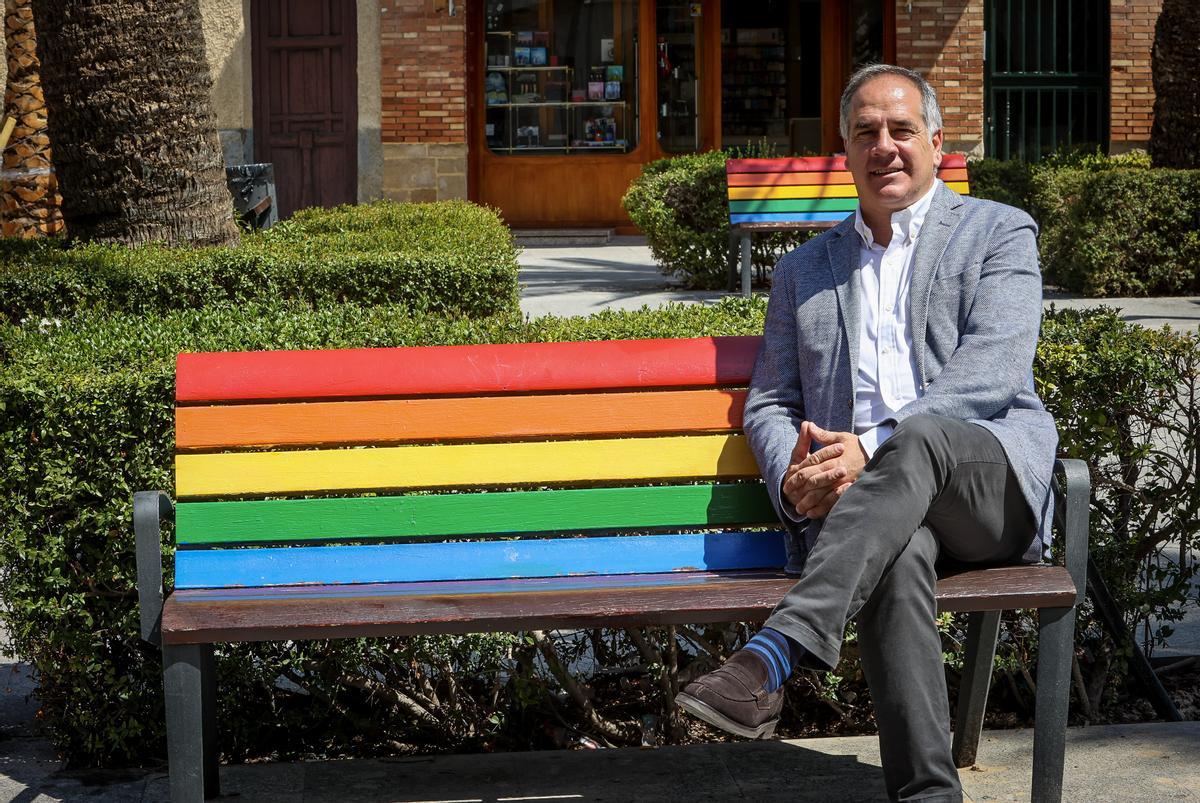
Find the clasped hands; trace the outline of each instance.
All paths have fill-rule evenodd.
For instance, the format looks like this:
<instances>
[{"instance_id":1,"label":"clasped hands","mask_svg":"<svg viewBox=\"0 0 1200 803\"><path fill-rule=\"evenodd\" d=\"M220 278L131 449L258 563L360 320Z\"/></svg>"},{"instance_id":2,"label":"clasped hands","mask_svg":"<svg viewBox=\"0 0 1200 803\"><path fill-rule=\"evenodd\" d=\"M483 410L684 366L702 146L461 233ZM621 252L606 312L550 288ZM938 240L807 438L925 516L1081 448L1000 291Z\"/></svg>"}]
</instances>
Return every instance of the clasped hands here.
<instances>
[{"instance_id":1,"label":"clasped hands","mask_svg":"<svg viewBox=\"0 0 1200 803\"><path fill-rule=\"evenodd\" d=\"M812 519L824 518L844 492L860 475L868 459L857 435L852 433L827 431L808 421L803 421L781 488L784 496L800 515ZM811 451L814 440L825 446L817 451Z\"/></svg>"}]
</instances>

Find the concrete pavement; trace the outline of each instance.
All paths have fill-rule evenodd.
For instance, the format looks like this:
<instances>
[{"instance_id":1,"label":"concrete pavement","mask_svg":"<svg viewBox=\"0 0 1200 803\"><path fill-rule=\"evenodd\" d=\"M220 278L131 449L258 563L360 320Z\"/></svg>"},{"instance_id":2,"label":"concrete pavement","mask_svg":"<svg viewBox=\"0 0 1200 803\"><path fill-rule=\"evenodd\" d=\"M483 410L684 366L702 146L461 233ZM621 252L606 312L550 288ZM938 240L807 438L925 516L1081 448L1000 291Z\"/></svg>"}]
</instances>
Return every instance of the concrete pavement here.
<instances>
[{"instance_id":1,"label":"concrete pavement","mask_svg":"<svg viewBox=\"0 0 1200 803\"><path fill-rule=\"evenodd\" d=\"M301 801L308 803L504 803L524 801L695 803L748 800L758 803L826 803L830 801L885 801L876 738L864 737L700 744L649 749L633 748L240 765L221 767L222 796L246 803ZM1063 800L1069 802L1122 801L1133 803L1200 799L1200 722L1073 728L1069 729ZM112 774L108 777L21 772L29 767L8 756L0 763L2 799L32 803L72 801L164 803L169 800L168 781L162 772ZM1029 799L1032 746L1031 730L985 732L977 765L960 773L965 793L972 801L1020 801Z\"/></svg>"},{"instance_id":2,"label":"concrete pavement","mask_svg":"<svg viewBox=\"0 0 1200 803\"><path fill-rule=\"evenodd\" d=\"M550 314L561 316L588 315L606 309L637 309L643 306L657 307L670 302L691 303L713 303L730 294L722 291L700 291L683 289L678 281L661 273L642 237L614 237L609 245L585 247L526 246L520 258L521 308L530 318ZM1200 325L1200 297L1089 299L1066 293L1046 292L1045 304L1063 308L1082 308L1103 305L1121 308L1123 319L1155 329L1167 324L1178 331L1196 331Z\"/></svg>"}]
</instances>

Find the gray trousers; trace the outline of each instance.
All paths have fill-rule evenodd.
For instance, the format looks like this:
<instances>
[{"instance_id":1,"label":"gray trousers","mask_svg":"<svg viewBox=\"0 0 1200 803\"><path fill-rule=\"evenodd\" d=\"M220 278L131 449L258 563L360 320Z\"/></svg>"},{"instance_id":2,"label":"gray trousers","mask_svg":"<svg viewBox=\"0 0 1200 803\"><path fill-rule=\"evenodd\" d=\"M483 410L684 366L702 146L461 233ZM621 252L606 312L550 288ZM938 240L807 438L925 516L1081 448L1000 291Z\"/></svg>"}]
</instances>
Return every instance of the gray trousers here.
<instances>
[{"instance_id":1,"label":"gray trousers","mask_svg":"<svg viewBox=\"0 0 1200 803\"><path fill-rule=\"evenodd\" d=\"M1013 563L1036 558L1036 524L999 443L984 427L948 418L926 415L906 419L878 449L860 476L833 507L807 559L799 579L765 623L800 643L809 653L802 662L813 668L832 668L838 661L845 625L856 616L861 660L875 706L883 770L891 800L961 800L962 793L951 755L948 699L935 606L935 564L941 555L964 563Z\"/></svg>"}]
</instances>

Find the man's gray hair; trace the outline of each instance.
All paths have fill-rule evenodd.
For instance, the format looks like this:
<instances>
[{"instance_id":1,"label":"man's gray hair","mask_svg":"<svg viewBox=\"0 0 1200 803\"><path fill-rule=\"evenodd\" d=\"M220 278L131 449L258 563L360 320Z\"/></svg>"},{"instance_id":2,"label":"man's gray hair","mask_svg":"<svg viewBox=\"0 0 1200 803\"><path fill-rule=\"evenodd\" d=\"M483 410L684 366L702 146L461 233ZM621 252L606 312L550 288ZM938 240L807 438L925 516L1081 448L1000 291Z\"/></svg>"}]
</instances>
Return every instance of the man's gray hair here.
<instances>
[{"instance_id":1,"label":"man's gray hair","mask_svg":"<svg viewBox=\"0 0 1200 803\"><path fill-rule=\"evenodd\" d=\"M885 75L896 75L907 79L917 87L921 95L921 110L927 138L931 140L934 132L942 128L942 119L935 92L928 82L917 72L899 66L887 64L871 64L861 68L853 74L846 86L840 101L840 132L844 141L850 141L850 114L853 97L864 84L873 79Z\"/></svg>"}]
</instances>

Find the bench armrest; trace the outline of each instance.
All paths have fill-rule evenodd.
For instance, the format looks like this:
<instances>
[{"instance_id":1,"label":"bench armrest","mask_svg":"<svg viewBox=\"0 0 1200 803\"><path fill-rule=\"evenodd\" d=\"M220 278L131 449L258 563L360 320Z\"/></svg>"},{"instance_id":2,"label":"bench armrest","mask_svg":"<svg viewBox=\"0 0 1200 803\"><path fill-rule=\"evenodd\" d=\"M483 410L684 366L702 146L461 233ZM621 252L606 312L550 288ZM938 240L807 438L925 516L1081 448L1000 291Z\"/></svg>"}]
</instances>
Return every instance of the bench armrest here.
<instances>
[{"instance_id":1,"label":"bench armrest","mask_svg":"<svg viewBox=\"0 0 1200 803\"><path fill-rule=\"evenodd\" d=\"M1090 497L1091 488L1089 470L1085 461L1077 459L1057 459L1054 468L1054 488L1056 508L1055 518L1065 541L1065 563L1077 589L1076 600L1077 605L1085 598L1087 577Z\"/></svg>"},{"instance_id":2,"label":"bench armrest","mask_svg":"<svg viewBox=\"0 0 1200 803\"><path fill-rule=\"evenodd\" d=\"M174 509L170 499L164 491L141 491L134 494L133 512L136 547L137 579L141 625L140 634L142 639L157 646L161 644L161 616L164 598L163 587L161 524L162 520L174 520Z\"/></svg>"}]
</instances>

